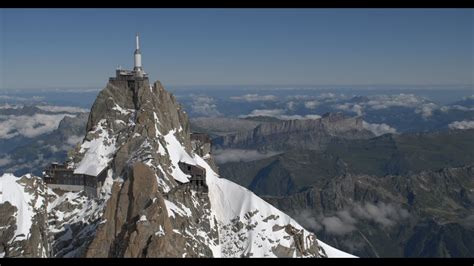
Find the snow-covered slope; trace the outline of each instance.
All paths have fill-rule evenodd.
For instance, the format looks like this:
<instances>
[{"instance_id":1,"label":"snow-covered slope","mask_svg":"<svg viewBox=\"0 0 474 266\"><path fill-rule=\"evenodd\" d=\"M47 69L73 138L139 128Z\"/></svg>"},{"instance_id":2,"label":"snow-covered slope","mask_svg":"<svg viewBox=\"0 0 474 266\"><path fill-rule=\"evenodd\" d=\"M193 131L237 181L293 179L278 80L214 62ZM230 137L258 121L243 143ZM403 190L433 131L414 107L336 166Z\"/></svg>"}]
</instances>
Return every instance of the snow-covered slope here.
<instances>
[{"instance_id":1,"label":"snow-covered slope","mask_svg":"<svg viewBox=\"0 0 474 266\"><path fill-rule=\"evenodd\" d=\"M40 178L28 174L21 177L17 177L12 174L6 174L0 176L0 214L2 217L0 219L0 252L9 257L23 256L40 257L46 257L48 253L47 234L42 228L46 227L46 212L48 189ZM8 250L4 249L8 246Z\"/></svg>"},{"instance_id":2,"label":"snow-covered slope","mask_svg":"<svg viewBox=\"0 0 474 266\"><path fill-rule=\"evenodd\" d=\"M247 189L226 179L220 178L206 162L200 157L194 154L194 162L200 166L206 169L207 184L209 187L209 195L212 213L218 222L219 230L219 240L220 244L217 256L232 256L244 254L256 257L273 257L277 255L274 251L276 242L283 247L289 248L295 244L295 240L284 228L288 227L301 234L301 238L304 239L302 250L309 250L311 245L316 241L321 248L320 251L321 255L329 257L356 257L352 255L336 249L316 239L315 235L307 231L290 217L263 200ZM316 254L298 254L297 249L286 255L295 256L308 256ZM242 228L238 231L230 229L237 224L242 224ZM182 153L187 153L182 149L176 148Z\"/></svg>"},{"instance_id":3,"label":"snow-covered slope","mask_svg":"<svg viewBox=\"0 0 474 266\"><path fill-rule=\"evenodd\" d=\"M15 215L17 222L16 221L17 228L14 235L15 239L24 239L28 238L30 229L32 224L32 219L35 213L34 210L34 206L38 204L40 207L42 204L42 197L39 202L34 202L33 196L29 193L25 193L24 184L19 183L19 178L11 174L4 174L0 179L0 203L9 202L18 209Z\"/></svg>"},{"instance_id":4,"label":"snow-covered slope","mask_svg":"<svg viewBox=\"0 0 474 266\"><path fill-rule=\"evenodd\" d=\"M105 168L112 158L110 157L115 150L115 139L109 135L107 130L103 130L106 125L105 120L101 120L95 129L91 133L99 135L98 137L90 141L86 141L82 143L80 152L87 152L82 160L76 167L74 173L79 174L85 174L89 175L96 176Z\"/></svg>"}]
</instances>

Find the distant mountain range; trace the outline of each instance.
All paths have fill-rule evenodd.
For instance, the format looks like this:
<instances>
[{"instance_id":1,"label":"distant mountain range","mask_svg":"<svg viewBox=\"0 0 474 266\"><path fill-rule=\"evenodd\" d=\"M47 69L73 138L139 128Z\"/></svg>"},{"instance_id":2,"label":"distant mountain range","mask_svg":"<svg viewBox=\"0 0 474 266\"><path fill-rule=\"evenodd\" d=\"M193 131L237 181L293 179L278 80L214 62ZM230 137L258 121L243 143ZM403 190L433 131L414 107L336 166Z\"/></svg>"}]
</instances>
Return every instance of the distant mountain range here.
<instances>
[{"instance_id":1,"label":"distant mountain range","mask_svg":"<svg viewBox=\"0 0 474 266\"><path fill-rule=\"evenodd\" d=\"M301 223L313 230L329 243L344 248L361 257L469 257L474 251L474 140L474 129L460 130L446 130L426 133L388 134L376 137L364 134L356 135L346 133L351 127L339 127L341 134L326 135L327 127L313 127L302 134L298 130L290 131L283 125L292 124L281 120L279 127L272 125L273 131L264 131L258 128L267 128L271 123L261 125L250 131L216 138L215 142L219 152L241 148L264 151L279 150L278 154L251 161L242 160L218 163L221 175L248 188L282 210L291 214ZM335 119L335 125L350 125L350 123L341 124L344 118ZM305 123L323 124L324 118L317 122L308 119ZM305 141L319 138L312 143L325 145L314 145ZM300 140L294 142L290 135ZM321 142L321 136L325 136L325 142Z\"/></svg>"},{"instance_id":2,"label":"distant mountain range","mask_svg":"<svg viewBox=\"0 0 474 266\"><path fill-rule=\"evenodd\" d=\"M358 117L347 117L340 113L327 113L320 119L278 120L275 122L266 122L259 125L252 130L224 136L216 138L213 142L215 149L226 148L255 149L262 151L277 151L291 149L303 149L320 150L325 148L329 141L335 138L358 139L370 138L375 136L372 132L364 128L362 118Z\"/></svg>"}]
</instances>

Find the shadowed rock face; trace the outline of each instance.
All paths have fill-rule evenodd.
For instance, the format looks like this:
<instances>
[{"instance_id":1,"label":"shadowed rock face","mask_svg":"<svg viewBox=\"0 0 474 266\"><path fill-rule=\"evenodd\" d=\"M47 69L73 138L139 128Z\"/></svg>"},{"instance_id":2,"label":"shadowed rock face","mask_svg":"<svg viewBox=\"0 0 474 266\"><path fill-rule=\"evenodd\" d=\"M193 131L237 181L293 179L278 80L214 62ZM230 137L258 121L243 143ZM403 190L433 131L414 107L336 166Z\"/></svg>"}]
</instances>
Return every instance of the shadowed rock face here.
<instances>
[{"instance_id":1,"label":"shadowed rock face","mask_svg":"<svg viewBox=\"0 0 474 266\"><path fill-rule=\"evenodd\" d=\"M4 202L6 203L0 205L0 223L2 226L0 229L0 253L5 253L5 257L10 257L9 248L9 242L14 236L16 228L16 219L14 215L17 211L16 207L11 205L9 202Z\"/></svg>"},{"instance_id":2,"label":"shadowed rock face","mask_svg":"<svg viewBox=\"0 0 474 266\"><path fill-rule=\"evenodd\" d=\"M216 138L214 142L217 148L228 148L257 149L261 151L278 151L292 149L300 149L321 150L325 148L331 139L337 138L352 139L366 139L376 136L371 132L363 128L362 118L358 117L353 117L347 118L341 113L329 113L324 115L321 119L295 120L288 120L261 124L252 130Z\"/></svg>"},{"instance_id":3,"label":"shadowed rock face","mask_svg":"<svg viewBox=\"0 0 474 266\"><path fill-rule=\"evenodd\" d=\"M184 246L185 241L181 235L175 233L167 212L163 197L158 190L158 186L154 174L149 167L141 163L135 163L128 173L128 177L121 187L118 182L113 185L111 198L107 203L106 210L103 217L107 222L98 226L95 237L89 246L85 255L87 257L176 257L181 255L181 247ZM158 235L154 232L163 232Z\"/></svg>"}]
</instances>

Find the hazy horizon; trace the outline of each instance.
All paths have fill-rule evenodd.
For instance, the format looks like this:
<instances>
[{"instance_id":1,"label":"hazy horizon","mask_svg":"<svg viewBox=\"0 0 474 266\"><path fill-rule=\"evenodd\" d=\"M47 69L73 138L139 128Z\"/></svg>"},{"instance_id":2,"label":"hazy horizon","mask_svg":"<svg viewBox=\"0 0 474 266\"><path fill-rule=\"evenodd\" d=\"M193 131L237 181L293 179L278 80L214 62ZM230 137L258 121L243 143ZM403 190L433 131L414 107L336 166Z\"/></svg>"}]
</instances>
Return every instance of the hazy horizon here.
<instances>
[{"instance_id":1,"label":"hazy horizon","mask_svg":"<svg viewBox=\"0 0 474 266\"><path fill-rule=\"evenodd\" d=\"M378 89L388 89L388 88L396 90L416 89L437 90L447 89L447 87L454 87L451 89L458 89L462 90L469 89L474 89L474 84L195 84L197 85L189 84L163 84L163 86L177 89L184 88L198 88L219 89L241 88L250 87L253 89L263 89L267 88L276 89L290 89L294 88L303 89L312 89L316 90L325 89L344 89L348 90L355 89L367 90ZM103 84L95 86L60 86L60 85L48 87L23 87L1 88L0 89L5 91L14 90L82 90L86 91L95 90L102 90L109 80L106 80ZM150 79L150 82L160 81L151 79Z\"/></svg>"}]
</instances>

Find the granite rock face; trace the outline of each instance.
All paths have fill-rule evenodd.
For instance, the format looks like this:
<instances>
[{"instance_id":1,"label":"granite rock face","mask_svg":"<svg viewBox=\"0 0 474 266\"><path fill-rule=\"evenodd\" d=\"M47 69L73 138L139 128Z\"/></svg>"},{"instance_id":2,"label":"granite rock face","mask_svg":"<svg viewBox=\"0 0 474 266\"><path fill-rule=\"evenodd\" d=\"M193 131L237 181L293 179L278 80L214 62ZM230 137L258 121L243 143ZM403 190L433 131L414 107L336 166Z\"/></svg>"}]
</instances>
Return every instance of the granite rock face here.
<instances>
[{"instance_id":1,"label":"granite rock face","mask_svg":"<svg viewBox=\"0 0 474 266\"><path fill-rule=\"evenodd\" d=\"M100 225L93 240L89 246L85 255L87 257L165 257L167 256L176 257L181 255L180 251L185 242L181 235L173 232L171 222L169 218L163 196L158 191L158 185L153 172L145 165L141 163L136 163L131 170L124 184L120 188L119 183L113 184L111 197L107 204L105 213L103 217L107 222ZM159 231L159 235L154 233Z\"/></svg>"}]
</instances>

